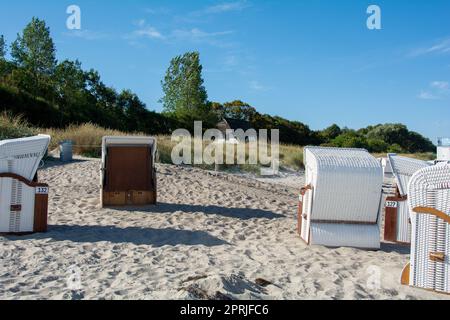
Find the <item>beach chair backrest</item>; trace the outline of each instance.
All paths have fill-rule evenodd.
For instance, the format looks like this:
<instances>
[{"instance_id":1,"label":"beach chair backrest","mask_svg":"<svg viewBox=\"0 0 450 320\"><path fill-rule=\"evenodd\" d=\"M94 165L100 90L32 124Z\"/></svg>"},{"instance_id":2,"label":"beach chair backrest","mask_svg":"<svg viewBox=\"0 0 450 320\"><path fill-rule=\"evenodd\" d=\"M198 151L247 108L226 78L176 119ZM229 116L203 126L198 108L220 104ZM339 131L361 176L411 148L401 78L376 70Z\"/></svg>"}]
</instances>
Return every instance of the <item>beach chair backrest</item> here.
<instances>
[{"instance_id":1,"label":"beach chair backrest","mask_svg":"<svg viewBox=\"0 0 450 320\"><path fill-rule=\"evenodd\" d=\"M103 206L145 205L150 204L156 204L157 192L157 185L155 161L156 160L157 144L156 139L151 137L135 136L137 137L104 137L102 143L102 169L101 180L102 194L101 192Z\"/></svg>"},{"instance_id":2,"label":"beach chair backrest","mask_svg":"<svg viewBox=\"0 0 450 320\"><path fill-rule=\"evenodd\" d=\"M150 190L152 186L152 179L151 179L153 163L152 162L151 146L116 146L112 145L107 147L107 158L105 163L107 176L106 177L106 186L105 190L110 191L144 190Z\"/></svg>"}]
</instances>

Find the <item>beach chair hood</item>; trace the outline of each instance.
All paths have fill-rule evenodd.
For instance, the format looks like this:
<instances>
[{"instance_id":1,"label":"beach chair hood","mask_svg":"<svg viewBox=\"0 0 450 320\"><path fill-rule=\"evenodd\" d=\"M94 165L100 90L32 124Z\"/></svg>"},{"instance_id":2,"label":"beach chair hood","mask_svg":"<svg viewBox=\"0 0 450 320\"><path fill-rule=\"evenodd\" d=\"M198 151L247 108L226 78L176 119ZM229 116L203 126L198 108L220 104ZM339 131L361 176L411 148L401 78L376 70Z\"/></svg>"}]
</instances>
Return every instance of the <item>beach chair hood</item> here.
<instances>
[{"instance_id":1,"label":"beach chair hood","mask_svg":"<svg viewBox=\"0 0 450 320\"><path fill-rule=\"evenodd\" d=\"M50 141L50 136L46 135L39 135L37 136L17 139L5 140L0 141L0 173L11 173L19 175L26 179L31 181L34 178L40 163L48 148Z\"/></svg>"},{"instance_id":2,"label":"beach chair hood","mask_svg":"<svg viewBox=\"0 0 450 320\"><path fill-rule=\"evenodd\" d=\"M389 154L388 157L392 167L394 176L395 176L400 195L405 197L407 194L409 181L415 172L416 172L423 168L431 166L431 164L425 161L414 159L393 154Z\"/></svg>"}]
</instances>

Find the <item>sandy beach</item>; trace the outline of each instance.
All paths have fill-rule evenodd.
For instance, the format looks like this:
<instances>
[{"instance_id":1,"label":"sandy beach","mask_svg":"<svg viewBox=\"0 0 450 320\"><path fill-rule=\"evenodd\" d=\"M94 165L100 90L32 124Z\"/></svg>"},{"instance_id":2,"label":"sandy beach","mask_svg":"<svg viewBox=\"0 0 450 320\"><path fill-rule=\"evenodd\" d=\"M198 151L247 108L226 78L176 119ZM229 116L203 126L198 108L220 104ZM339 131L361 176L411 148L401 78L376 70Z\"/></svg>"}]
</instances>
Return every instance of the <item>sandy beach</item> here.
<instances>
[{"instance_id":1,"label":"sandy beach","mask_svg":"<svg viewBox=\"0 0 450 320\"><path fill-rule=\"evenodd\" d=\"M303 185L299 174L294 182L289 178L255 180L249 177L203 171L195 168L158 165L158 206L153 207L120 209L100 209L100 160L80 160L64 165L58 162L50 162L39 173L40 180L50 185L49 232L21 237L0 237L0 299L7 299L443 299L450 297L399 285L400 272L409 259L409 247L383 243L382 250L376 252L347 248L307 247L296 233L297 186Z\"/></svg>"}]
</instances>

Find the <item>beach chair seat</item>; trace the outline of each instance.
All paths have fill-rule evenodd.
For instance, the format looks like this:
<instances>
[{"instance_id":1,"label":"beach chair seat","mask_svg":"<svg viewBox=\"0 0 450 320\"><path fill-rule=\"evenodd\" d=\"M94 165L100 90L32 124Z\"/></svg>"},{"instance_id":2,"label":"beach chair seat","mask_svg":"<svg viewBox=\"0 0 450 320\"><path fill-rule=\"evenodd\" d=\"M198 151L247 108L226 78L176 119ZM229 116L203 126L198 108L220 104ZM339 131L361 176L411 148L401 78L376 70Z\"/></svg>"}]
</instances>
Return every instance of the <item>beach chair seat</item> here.
<instances>
[{"instance_id":1,"label":"beach chair seat","mask_svg":"<svg viewBox=\"0 0 450 320\"><path fill-rule=\"evenodd\" d=\"M126 206L156 204L157 192L156 169L155 164L157 148L156 139L149 137L104 137L102 145L102 173L101 177L102 193L102 206Z\"/></svg>"},{"instance_id":2,"label":"beach chair seat","mask_svg":"<svg viewBox=\"0 0 450 320\"><path fill-rule=\"evenodd\" d=\"M435 166L424 168L415 173L410 181L408 190L409 194L408 202L411 209L412 234L410 263L404 268L401 279L402 284L449 294L450 290L450 164L440 164Z\"/></svg>"},{"instance_id":3,"label":"beach chair seat","mask_svg":"<svg viewBox=\"0 0 450 320\"><path fill-rule=\"evenodd\" d=\"M411 234L410 211L407 201L408 197L408 185L410 180L414 173L423 168L431 166L431 164L425 161L394 155L396 154L389 154L388 158L391 165L396 182L396 194L386 198L385 207L385 215L384 240L394 242L408 244L411 242Z\"/></svg>"},{"instance_id":4,"label":"beach chair seat","mask_svg":"<svg viewBox=\"0 0 450 320\"><path fill-rule=\"evenodd\" d=\"M354 247L370 249L380 249L380 241L379 214L382 195L383 172L380 162L365 150L361 149L330 148L320 147L305 147L304 152L305 174L306 186L301 190L298 217L298 229L301 237L306 243L334 247Z\"/></svg>"},{"instance_id":5,"label":"beach chair seat","mask_svg":"<svg viewBox=\"0 0 450 320\"><path fill-rule=\"evenodd\" d=\"M49 189L48 184L38 183L36 177L37 170L40 163L47 150L50 141L50 137L45 135L40 135L35 137L7 140L0 141L0 233L5 234L20 234L36 232L45 232L47 228L48 195Z\"/></svg>"}]
</instances>

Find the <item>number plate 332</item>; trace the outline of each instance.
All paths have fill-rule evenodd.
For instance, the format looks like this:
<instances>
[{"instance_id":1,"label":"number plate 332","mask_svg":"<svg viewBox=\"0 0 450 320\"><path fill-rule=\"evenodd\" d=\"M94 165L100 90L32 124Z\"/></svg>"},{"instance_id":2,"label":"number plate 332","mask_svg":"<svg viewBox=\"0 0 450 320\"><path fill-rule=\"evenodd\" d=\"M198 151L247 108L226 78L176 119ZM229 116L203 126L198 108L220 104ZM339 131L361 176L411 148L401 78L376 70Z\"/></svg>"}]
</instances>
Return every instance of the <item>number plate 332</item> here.
<instances>
[{"instance_id":1,"label":"number plate 332","mask_svg":"<svg viewBox=\"0 0 450 320\"><path fill-rule=\"evenodd\" d=\"M45 195L49 193L49 188L47 187L36 187L36 194Z\"/></svg>"},{"instance_id":2,"label":"number plate 332","mask_svg":"<svg viewBox=\"0 0 450 320\"><path fill-rule=\"evenodd\" d=\"M395 201L387 201L386 203L386 207L389 208L396 208L398 207L398 203Z\"/></svg>"}]
</instances>

